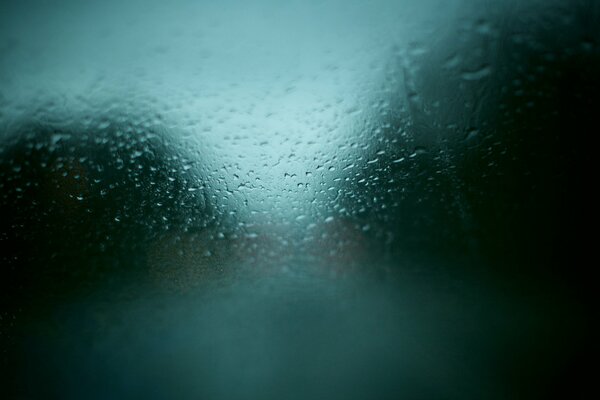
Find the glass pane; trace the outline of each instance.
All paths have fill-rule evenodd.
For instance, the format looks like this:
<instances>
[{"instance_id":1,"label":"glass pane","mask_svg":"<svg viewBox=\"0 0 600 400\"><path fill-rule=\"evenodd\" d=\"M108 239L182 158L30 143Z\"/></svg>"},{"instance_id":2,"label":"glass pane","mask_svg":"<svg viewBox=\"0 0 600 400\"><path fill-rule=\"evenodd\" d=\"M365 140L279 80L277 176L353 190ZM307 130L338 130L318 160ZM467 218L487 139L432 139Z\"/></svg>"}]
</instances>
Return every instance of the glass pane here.
<instances>
[{"instance_id":1,"label":"glass pane","mask_svg":"<svg viewBox=\"0 0 600 400\"><path fill-rule=\"evenodd\" d=\"M0 342L3 398L186 398L231 399L382 398L465 399L576 397L585 392L592 374L580 370L592 347L592 235L587 233L595 209L592 198L592 144L600 85L600 4L591 0L464 0L288 1L113 1L95 2L27 0L0 4Z\"/></svg>"}]
</instances>

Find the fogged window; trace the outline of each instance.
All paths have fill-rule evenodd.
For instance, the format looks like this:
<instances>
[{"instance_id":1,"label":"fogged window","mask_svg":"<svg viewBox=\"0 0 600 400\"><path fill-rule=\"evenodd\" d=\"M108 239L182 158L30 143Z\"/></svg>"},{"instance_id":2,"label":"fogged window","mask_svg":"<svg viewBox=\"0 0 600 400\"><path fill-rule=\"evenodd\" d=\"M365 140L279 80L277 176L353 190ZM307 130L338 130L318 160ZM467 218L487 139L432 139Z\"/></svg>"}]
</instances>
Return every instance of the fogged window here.
<instances>
[{"instance_id":1,"label":"fogged window","mask_svg":"<svg viewBox=\"0 0 600 400\"><path fill-rule=\"evenodd\" d=\"M0 4L0 357L3 398L354 399L468 399L579 397L592 384L583 364L592 356L592 285L594 198L592 156L600 82L600 6L593 0L468 1L464 0L290 1L116 1L94 2L32 0Z\"/></svg>"}]
</instances>

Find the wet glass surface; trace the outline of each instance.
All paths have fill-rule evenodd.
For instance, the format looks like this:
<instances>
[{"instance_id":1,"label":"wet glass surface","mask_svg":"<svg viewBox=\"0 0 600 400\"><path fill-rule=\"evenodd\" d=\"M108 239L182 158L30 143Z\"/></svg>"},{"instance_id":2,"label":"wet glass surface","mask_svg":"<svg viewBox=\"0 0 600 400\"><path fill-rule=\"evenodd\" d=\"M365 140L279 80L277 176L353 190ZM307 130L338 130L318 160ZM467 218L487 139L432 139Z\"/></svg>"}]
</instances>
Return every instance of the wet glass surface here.
<instances>
[{"instance_id":1,"label":"wet glass surface","mask_svg":"<svg viewBox=\"0 0 600 400\"><path fill-rule=\"evenodd\" d=\"M592 385L591 373L584 365L594 358L593 232L595 203L592 155L600 84L600 5L593 1L435 1L261 1L250 2L156 1L105 2L49 1L1 2L0 17L0 335L2 398L353 399L579 398Z\"/></svg>"}]
</instances>

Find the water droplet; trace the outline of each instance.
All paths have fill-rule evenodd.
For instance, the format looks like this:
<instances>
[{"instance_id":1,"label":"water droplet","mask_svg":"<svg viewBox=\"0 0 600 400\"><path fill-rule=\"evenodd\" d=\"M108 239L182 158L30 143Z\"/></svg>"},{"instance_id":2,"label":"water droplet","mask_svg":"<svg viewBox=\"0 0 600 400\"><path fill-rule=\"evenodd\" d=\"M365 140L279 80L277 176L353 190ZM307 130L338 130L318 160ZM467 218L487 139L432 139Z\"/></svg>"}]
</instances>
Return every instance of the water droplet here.
<instances>
[{"instance_id":1,"label":"water droplet","mask_svg":"<svg viewBox=\"0 0 600 400\"><path fill-rule=\"evenodd\" d=\"M493 71L491 66L486 64L487 65L482 65L482 66L475 70L467 71L463 71L461 74L461 78L464 80L470 81L474 81L482 79L490 75L491 75L492 71Z\"/></svg>"}]
</instances>

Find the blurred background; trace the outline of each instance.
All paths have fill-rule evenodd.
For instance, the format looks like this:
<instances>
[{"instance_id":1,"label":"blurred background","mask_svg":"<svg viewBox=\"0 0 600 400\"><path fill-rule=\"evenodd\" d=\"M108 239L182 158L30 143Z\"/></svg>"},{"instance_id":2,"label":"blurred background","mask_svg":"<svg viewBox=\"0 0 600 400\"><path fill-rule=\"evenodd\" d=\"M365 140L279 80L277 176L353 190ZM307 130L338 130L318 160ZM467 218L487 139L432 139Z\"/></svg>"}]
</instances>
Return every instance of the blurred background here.
<instances>
[{"instance_id":1,"label":"blurred background","mask_svg":"<svg viewBox=\"0 0 600 400\"><path fill-rule=\"evenodd\" d=\"M600 3L593 0L514 0L238 1L4 1L0 7L0 397L10 399L149 398L256 399L427 399L582 398L593 386L591 363L596 358L593 232L596 220L592 153L600 86Z\"/></svg>"}]
</instances>

